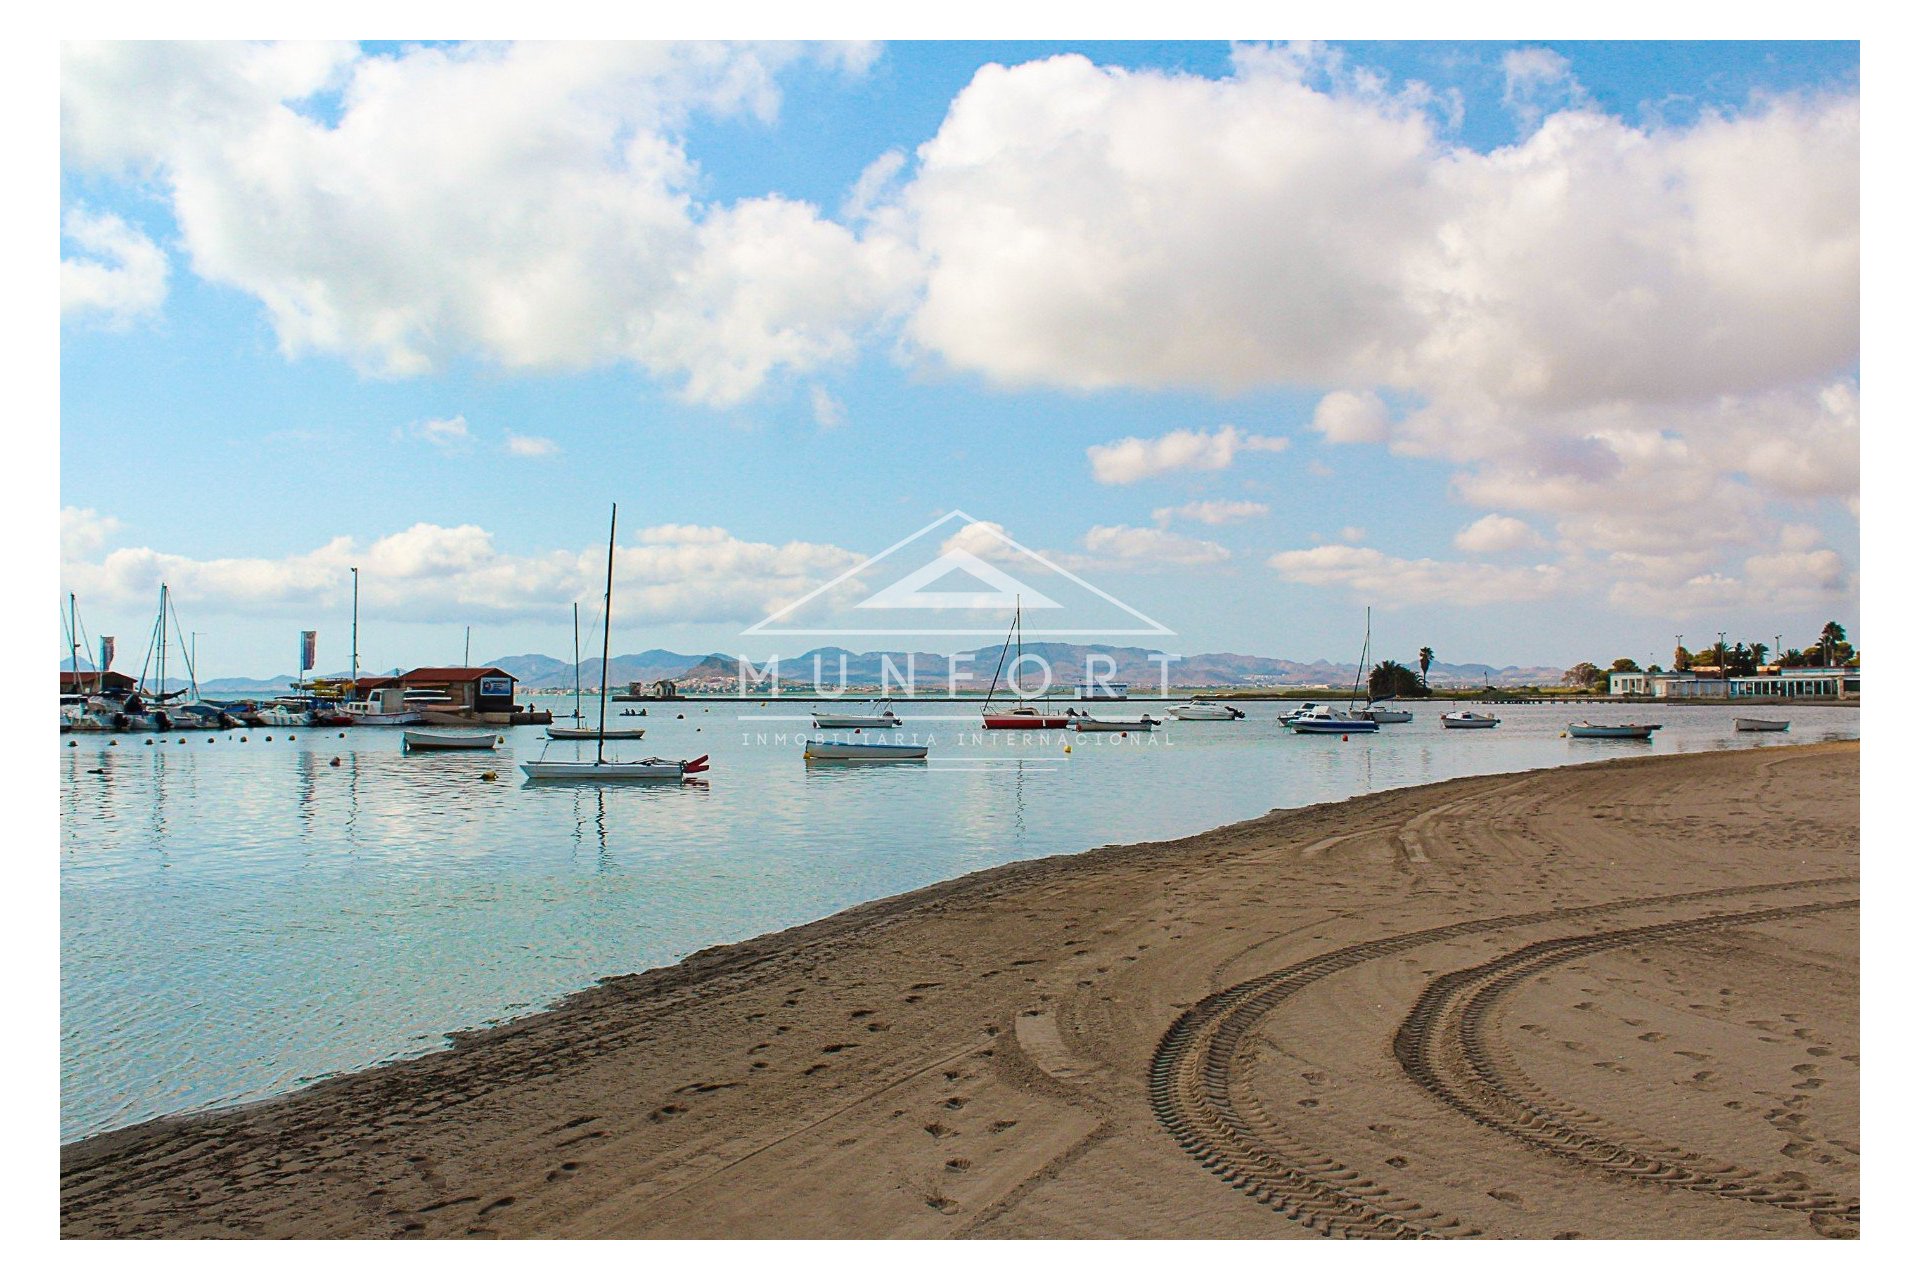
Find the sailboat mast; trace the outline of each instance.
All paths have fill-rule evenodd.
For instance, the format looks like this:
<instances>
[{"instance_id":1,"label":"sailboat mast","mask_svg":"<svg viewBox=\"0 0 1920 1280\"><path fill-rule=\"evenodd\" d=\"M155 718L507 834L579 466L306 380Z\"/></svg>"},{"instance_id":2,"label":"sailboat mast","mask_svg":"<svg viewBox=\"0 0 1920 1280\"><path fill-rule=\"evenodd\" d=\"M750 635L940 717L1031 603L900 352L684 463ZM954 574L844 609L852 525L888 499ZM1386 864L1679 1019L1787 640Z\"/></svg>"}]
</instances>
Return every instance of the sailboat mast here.
<instances>
[{"instance_id":1,"label":"sailboat mast","mask_svg":"<svg viewBox=\"0 0 1920 1280\"><path fill-rule=\"evenodd\" d=\"M168 586L163 582L161 588L159 617L156 625L158 632L158 673L157 696L163 700L166 692L165 687L166 633L165 625L168 597Z\"/></svg>"},{"instance_id":2,"label":"sailboat mast","mask_svg":"<svg viewBox=\"0 0 1920 1280\"><path fill-rule=\"evenodd\" d=\"M351 693L357 697L358 662L357 641L357 617L358 571L357 567L350 567L352 578L352 623L350 647L351 648L352 686Z\"/></svg>"},{"instance_id":3,"label":"sailboat mast","mask_svg":"<svg viewBox=\"0 0 1920 1280\"><path fill-rule=\"evenodd\" d=\"M578 604L576 600L573 604L573 640L576 693L576 706L574 716L576 723L582 718L581 709L581 677L578 624Z\"/></svg>"},{"instance_id":4,"label":"sailboat mast","mask_svg":"<svg viewBox=\"0 0 1920 1280\"><path fill-rule=\"evenodd\" d=\"M610 521L608 565L604 602L605 624L603 628L603 655L599 699L599 723L596 739L597 744L596 763L604 765L605 718L611 622L611 590L613 579L613 562L617 524L617 503L613 503Z\"/></svg>"},{"instance_id":5,"label":"sailboat mast","mask_svg":"<svg viewBox=\"0 0 1920 1280\"><path fill-rule=\"evenodd\" d=\"M75 594L70 592L69 597L70 607L69 611L70 669L73 673L74 689L78 691L82 684L78 671L77 660L78 651L77 626L77 603Z\"/></svg>"}]
</instances>

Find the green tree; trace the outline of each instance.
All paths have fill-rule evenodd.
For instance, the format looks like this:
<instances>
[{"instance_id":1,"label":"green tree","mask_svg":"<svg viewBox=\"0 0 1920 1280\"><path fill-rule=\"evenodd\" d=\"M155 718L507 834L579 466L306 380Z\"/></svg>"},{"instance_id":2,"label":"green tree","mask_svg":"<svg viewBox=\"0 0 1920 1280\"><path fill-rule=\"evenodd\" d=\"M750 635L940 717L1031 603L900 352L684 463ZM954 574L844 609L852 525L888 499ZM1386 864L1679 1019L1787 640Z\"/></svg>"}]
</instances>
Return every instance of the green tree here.
<instances>
[{"instance_id":1,"label":"green tree","mask_svg":"<svg viewBox=\"0 0 1920 1280\"><path fill-rule=\"evenodd\" d=\"M1565 671L1562 678L1563 687L1575 689L1590 689L1605 683L1605 673L1593 663L1582 662Z\"/></svg>"},{"instance_id":2,"label":"green tree","mask_svg":"<svg viewBox=\"0 0 1920 1280\"><path fill-rule=\"evenodd\" d=\"M1393 660L1382 660L1368 674L1368 694L1371 699L1381 699L1405 696L1418 696L1424 689L1419 678L1413 670Z\"/></svg>"},{"instance_id":3,"label":"green tree","mask_svg":"<svg viewBox=\"0 0 1920 1280\"><path fill-rule=\"evenodd\" d=\"M1642 670L1634 659L1625 657L1614 659L1609 670L1613 672L1638 672Z\"/></svg>"},{"instance_id":4,"label":"green tree","mask_svg":"<svg viewBox=\"0 0 1920 1280\"><path fill-rule=\"evenodd\" d=\"M1430 646L1423 646L1417 654L1421 685L1426 688L1429 669L1435 658L1434 652Z\"/></svg>"},{"instance_id":5,"label":"green tree","mask_svg":"<svg viewBox=\"0 0 1920 1280\"><path fill-rule=\"evenodd\" d=\"M1673 660L1673 669L1678 672L1685 672L1691 670L1693 663L1692 654L1682 645L1676 647Z\"/></svg>"}]
</instances>

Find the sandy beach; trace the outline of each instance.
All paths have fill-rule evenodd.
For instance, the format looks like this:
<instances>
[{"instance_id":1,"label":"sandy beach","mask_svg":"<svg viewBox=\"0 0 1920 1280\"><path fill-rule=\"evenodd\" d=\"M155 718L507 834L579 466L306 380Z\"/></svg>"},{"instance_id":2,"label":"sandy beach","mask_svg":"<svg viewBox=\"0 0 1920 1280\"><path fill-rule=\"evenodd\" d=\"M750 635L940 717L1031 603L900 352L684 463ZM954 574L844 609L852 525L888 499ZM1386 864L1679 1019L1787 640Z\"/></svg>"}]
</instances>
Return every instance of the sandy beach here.
<instances>
[{"instance_id":1,"label":"sandy beach","mask_svg":"<svg viewBox=\"0 0 1920 1280\"><path fill-rule=\"evenodd\" d=\"M446 1052L350 1075L241 1110L147 1123L62 1149L62 1235L213 1237L1844 1237L1859 1234L1859 750L1857 742L1635 760L1461 780L1269 815L1178 841L1115 847L990 870L594 987L553 1010L461 1038Z\"/></svg>"}]
</instances>

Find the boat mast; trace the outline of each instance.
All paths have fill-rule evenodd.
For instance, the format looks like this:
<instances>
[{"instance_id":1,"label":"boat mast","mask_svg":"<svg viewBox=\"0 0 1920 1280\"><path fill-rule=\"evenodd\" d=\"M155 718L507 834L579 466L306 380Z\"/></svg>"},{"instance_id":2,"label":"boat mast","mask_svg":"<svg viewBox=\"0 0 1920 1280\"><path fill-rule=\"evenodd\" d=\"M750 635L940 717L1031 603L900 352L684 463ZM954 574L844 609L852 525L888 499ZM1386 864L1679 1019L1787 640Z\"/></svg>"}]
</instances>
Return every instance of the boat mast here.
<instances>
[{"instance_id":1,"label":"boat mast","mask_svg":"<svg viewBox=\"0 0 1920 1280\"><path fill-rule=\"evenodd\" d=\"M165 685L166 634L165 625L168 596L168 585L163 582L161 588L159 617L156 624L158 635L158 680L156 694L157 699L164 700L166 692Z\"/></svg>"},{"instance_id":2,"label":"boat mast","mask_svg":"<svg viewBox=\"0 0 1920 1280\"><path fill-rule=\"evenodd\" d=\"M69 615L70 669L73 673L73 681L76 693L82 686L77 664L78 647L77 628L77 604L75 593L69 593Z\"/></svg>"},{"instance_id":3,"label":"boat mast","mask_svg":"<svg viewBox=\"0 0 1920 1280\"><path fill-rule=\"evenodd\" d=\"M603 649L602 676L599 695L599 722L596 738L597 745L596 764L604 764L605 720L605 709L607 692L608 662L610 648L611 590L613 579L613 562L617 524L617 503L613 503L610 519L609 548L606 587L604 599L605 624L603 630Z\"/></svg>"},{"instance_id":4,"label":"boat mast","mask_svg":"<svg viewBox=\"0 0 1920 1280\"><path fill-rule=\"evenodd\" d=\"M581 676L578 627L578 600L573 603L573 638L576 693L576 706L574 717L576 724L582 718L581 705Z\"/></svg>"},{"instance_id":5,"label":"boat mast","mask_svg":"<svg viewBox=\"0 0 1920 1280\"><path fill-rule=\"evenodd\" d=\"M1370 605L1366 610L1366 620L1362 654L1357 668L1353 690L1350 696L1349 711L1357 698L1370 650ZM1368 692L1368 704L1372 701L1370 686Z\"/></svg>"},{"instance_id":6,"label":"boat mast","mask_svg":"<svg viewBox=\"0 0 1920 1280\"><path fill-rule=\"evenodd\" d=\"M358 571L357 567L349 567L352 578L352 615L351 646L352 685L349 696L357 696L358 663L357 642L357 615Z\"/></svg>"}]
</instances>

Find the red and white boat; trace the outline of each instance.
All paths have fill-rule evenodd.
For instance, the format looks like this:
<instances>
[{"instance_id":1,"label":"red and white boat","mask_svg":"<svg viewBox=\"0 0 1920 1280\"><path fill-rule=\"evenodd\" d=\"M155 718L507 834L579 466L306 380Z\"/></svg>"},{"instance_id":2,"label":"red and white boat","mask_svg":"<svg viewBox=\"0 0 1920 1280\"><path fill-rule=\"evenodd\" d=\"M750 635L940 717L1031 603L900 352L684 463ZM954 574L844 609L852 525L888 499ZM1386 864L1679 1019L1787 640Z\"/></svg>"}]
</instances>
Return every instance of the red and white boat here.
<instances>
[{"instance_id":1,"label":"red and white boat","mask_svg":"<svg viewBox=\"0 0 1920 1280\"><path fill-rule=\"evenodd\" d=\"M1049 705L1043 708L1023 701L1007 707L995 708L992 704L1001 671L1005 667L1008 648L1015 651L1014 668L1018 667L1023 652L1019 604L1016 596L1015 618L983 707L983 727L992 730L1055 729L1068 727L1080 714L1072 709L1055 713Z\"/></svg>"}]
</instances>

